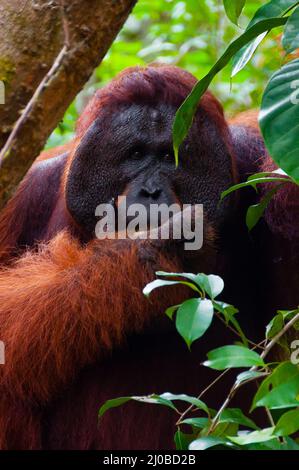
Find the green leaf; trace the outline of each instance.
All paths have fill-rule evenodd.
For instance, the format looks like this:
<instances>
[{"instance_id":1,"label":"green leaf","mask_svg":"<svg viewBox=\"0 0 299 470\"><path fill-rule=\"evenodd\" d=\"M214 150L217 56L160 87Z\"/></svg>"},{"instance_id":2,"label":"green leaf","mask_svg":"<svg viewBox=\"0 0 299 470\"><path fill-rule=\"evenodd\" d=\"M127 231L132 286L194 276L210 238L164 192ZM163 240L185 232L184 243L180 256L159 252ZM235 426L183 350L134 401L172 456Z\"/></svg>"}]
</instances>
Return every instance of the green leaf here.
<instances>
[{"instance_id":1,"label":"green leaf","mask_svg":"<svg viewBox=\"0 0 299 470\"><path fill-rule=\"evenodd\" d=\"M156 274L159 277L164 277L169 278L167 277L174 278L172 277L179 278L185 278L191 281L196 284L196 274L190 273L178 273L161 271L157 271Z\"/></svg>"},{"instance_id":2,"label":"green leaf","mask_svg":"<svg viewBox=\"0 0 299 470\"><path fill-rule=\"evenodd\" d=\"M149 296L152 291L157 288L167 286L176 285L180 283L178 281L174 281L164 280L157 279L149 283L145 286L143 290L143 294L146 296Z\"/></svg>"},{"instance_id":3,"label":"green leaf","mask_svg":"<svg viewBox=\"0 0 299 470\"><path fill-rule=\"evenodd\" d=\"M157 395L153 394L154 395L144 396L132 396L131 399L138 402L143 403L152 404L156 404L166 406L176 411L176 407L173 404L170 399L165 398L161 395Z\"/></svg>"},{"instance_id":4,"label":"green leaf","mask_svg":"<svg viewBox=\"0 0 299 470\"><path fill-rule=\"evenodd\" d=\"M246 224L250 232L255 226L261 218L263 216L264 212L272 198L281 186L281 184L271 189L263 198L260 203L256 204L257 205L252 205L248 208L246 216Z\"/></svg>"},{"instance_id":5,"label":"green leaf","mask_svg":"<svg viewBox=\"0 0 299 470\"><path fill-rule=\"evenodd\" d=\"M284 324L292 319L299 313L299 309L295 309L297 310L280 310L276 313L279 315L281 315L283 320ZM296 321L291 327L297 331L299 330L299 321Z\"/></svg>"},{"instance_id":6,"label":"green leaf","mask_svg":"<svg viewBox=\"0 0 299 470\"><path fill-rule=\"evenodd\" d=\"M223 291L224 287L224 283L221 277L211 274L212 275L198 274L196 276L195 282L200 286L202 290L208 294L211 299L215 298Z\"/></svg>"},{"instance_id":7,"label":"green leaf","mask_svg":"<svg viewBox=\"0 0 299 470\"><path fill-rule=\"evenodd\" d=\"M242 47L238 53L235 56L233 60L233 66L231 74L232 79L234 77L245 67L252 57L260 44L266 36L268 32L264 32L258 36L252 41L247 45Z\"/></svg>"},{"instance_id":8,"label":"green leaf","mask_svg":"<svg viewBox=\"0 0 299 470\"><path fill-rule=\"evenodd\" d=\"M230 423L236 423L240 425L254 429L258 429L258 428L254 422L243 414L243 412L238 408L229 408L224 410L221 414L219 418L219 423L229 422Z\"/></svg>"},{"instance_id":9,"label":"green leaf","mask_svg":"<svg viewBox=\"0 0 299 470\"><path fill-rule=\"evenodd\" d=\"M298 35L299 27L299 8L297 7L289 18L284 29L284 33L282 39L282 44L284 48L287 53L290 53L299 48L299 33Z\"/></svg>"},{"instance_id":10,"label":"green leaf","mask_svg":"<svg viewBox=\"0 0 299 470\"><path fill-rule=\"evenodd\" d=\"M99 418L100 418L104 415L106 411L112 408L118 407L122 405L131 400L131 397L119 397L119 398L107 400L101 407L99 411Z\"/></svg>"},{"instance_id":11,"label":"green leaf","mask_svg":"<svg viewBox=\"0 0 299 470\"><path fill-rule=\"evenodd\" d=\"M197 109L198 104L202 96L217 73L225 67L236 52L243 46L251 41L260 34L271 29L284 24L288 20L285 18L273 18L261 21L255 25L230 44L224 53L211 69L195 86L192 91L177 111L173 126L173 142L176 165L178 165L178 152L181 144L187 135L192 123L194 115Z\"/></svg>"},{"instance_id":12,"label":"green leaf","mask_svg":"<svg viewBox=\"0 0 299 470\"><path fill-rule=\"evenodd\" d=\"M277 313L283 316L284 321L288 321L292 319L294 317L299 313L299 309L294 309L296 310L279 310Z\"/></svg>"},{"instance_id":13,"label":"green leaf","mask_svg":"<svg viewBox=\"0 0 299 470\"><path fill-rule=\"evenodd\" d=\"M163 397L163 395L153 395L155 394L147 396L133 396L121 397L113 399L107 400L101 407L99 411L99 417L102 417L106 411L112 408L118 407L130 401L135 401L143 403L163 405L168 407L176 411L178 411L171 401Z\"/></svg>"},{"instance_id":14,"label":"green leaf","mask_svg":"<svg viewBox=\"0 0 299 470\"><path fill-rule=\"evenodd\" d=\"M256 443L265 442L273 439L277 439L275 435L273 435L274 427L275 426L259 430L237 436L231 437L233 436L228 436L228 439L234 443L240 445L247 445L252 443Z\"/></svg>"},{"instance_id":15,"label":"green leaf","mask_svg":"<svg viewBox=\"0 0 299 470\"><path fill-rule=\"evenodd\" d=\"M197 408L202 410L209 415L209 410L206 404L201 400L196 397L191 396L184 394L173 394L168 392L162 393L164 394L159 395L160 398L167 401L183 401L193 405Z\"/></svg>"},{"instance_id":16,"label":"green leaf","mask_svg":"<svg viewBox=\"0 0 299 470\"><path fill-rule=\"evenodd\" d=\"M170 272L158 271L157 270L156 275L160 277L173 278L178 278L174 281L169 281L172 282L177 282L177 283L185 285L189 287L193 290L199 293L201 293L201 292L198 288L198 283L197 285L196 278L198 276L192 273L176 273ZM179 278L184 278L188 280L188 282L181 279Z\"/></svg>"},{"instance_id":17,"label":"green leaf","mask_svg":"<svg viewBox=\"0 0 299 470\"><path fill-rule=\"evenodd\" d=\"M209 423L211 421L207 418L187 418L180 423L185 424L187 424L192 426L196 428L202 429L206 427Z\"/></svg>"},{"instance_id":18,"label":"green leaf","mask_svg":"<svg viewBox=\"0 0 299 470\"><path fill-rule=\"evenodd\" d=\"M226 190L222 192L221 196L221 200L231 193L239 189L247 187L253 187L256 191L257 184L260 184L272 182L276 183L280 182L282 183L286 183L286 179L285 178L275 177L259 177L255 178L249 177L247 181L230 187Z\"/></svg>"},{"instance_id":19,"label":"green leaf","mask_svg":"<svg viewBox=\"0 0 299 470\"><path fill-rule=\"evenodd\" d=\"M281 17L285 15L291 8L295 6L298 2L291 0L271 0L271 1L259 8L252 19L249 23L245 31L247 31L255 25L262 21L276 17ZM233 60L233 68L231 76L234 76L240 71L244 68L251 58L259 45L267 34L267 30L255 38L248 44L242 47L236 54Z\"/></svg>"},{"instance_id":20,"label":"green leaf","mask_svg":"<svg viewBox=\"0 0 299 470\"><path fill-rule=\"evenodd\" d=\"M189 450L193 451L194 450L205 450L212 447L220 445L226 445L231 446L233 445L224 439L216 437L210 436L205 436L207 437L202 437L195 440L189 445Z\"/></svg>"},{"instance_id":21,"label":"green leaf","mask_svg":"<svg viewBox=\"0 0 299 470\"><path fill-rule=\"evenodd\" d=\"M172 306L166 309L165 313L172 321L174 314L181 305L181 304L173 306Z\"/></svg>"},{"instance_id":22,"label":"green leaf","mask_svg":"<svg viewBox=\"0 0 299 470\"><path fill-rule=\"evenodd\" d=\"M175 433L174 440L176 447L177 450L188 450L188 447L191 441L192 442L193 441L195 436L192 434L183 433L179 428Z\"/></svg>"},{"instance_id":23,"label":"green leaf","mask_svg":"<svg viewBox=\"0 0 299 470\"><path fill-rule=\"evenodd\" d=\"M189 273L172 273L161 271L156 272L156 276L170 277L181 278L179 277L185 278L192 282L201 290L207 293L209 297L213 299L219 295L222 291L224 287L224 283L221 277L212 274L208 275L201 273L197 274Z\"/></svg>"},{"instance_id":24,"label":"green leaf","mask_svg":"<svg viewBox=\"0 0 299 470\"><path fill-rule=\"evenodd\" d=\"M254 378L258 379L258 378L266 376L264 372L257 371L253 371L249 370L244 372L243 372L238 375L237 378L236 382L239 384L248 380L250 380Z\"/></svg>"},{"instance_id":25,"label":"green leaf","mask_svg":"<svg viewBox=\"0 0 299 470\"><path fill-rule=\"evenodd\" d=\"M249 444L246 446L246 450L295 450L299 450L299 447L293 439L286 437L284 439L285 442L281 442L277 439L274 439L266 441L262 443L257 443Z\"/></svg>"},{"instance_id":26,"label":"green leaf","mask_svg":"<svg viewBox=\"0 0 299 470\"><path fill-rule=\"evenodd\" d=\"M265 379L260 386L253 400L252 409L263 406L272 409L276 409L299 406L298 396L299 392L299 368L289 362L284 362L275 369L270 376Z\"/></svg>"},{"instance_id":27,"label":"green leaf","mask_svg":"<svg viewBox=\"0 0 299 470\"><path fill-rule=\"evenodd\" d=\"M299 450L299 446L297 442L293 439L287 436L285 438L284 436L285 445L285 449L288 450Z\"/></svg>"},{"instance_id":28,"label":"green leaf","mask_svg":"<svg viewBox=\"0 0 299 470\"><path fill-rule=\"evenodd\" d=\"M214 301L213 304L214 308L223 315L227 325L228 324L231 323L234 327L235 329L238 333L242 341L245 346L248 346L248 341L239 323L234 316L238 311L234 306L224 303L225 302Z\"/></svg>"},{"instance_id":29,"label":"green leaf","mask_svg":"<svg viewBox=\"0 0 299 470\"><path fill-rule=\"evenodd\" d=\"M283 315L280 313L278 313L270 322L266 327L266 338L269 339L273 338L275 336L281 331L284 326L284 322Z\"/></svg>"},{"instance_id":30,"label":"green leaf","mask_svg":"<svg viewBox=\"0 0 299 470\"><path fill-rule=\"evenodd\" d=\"M287 436L296 433L299 429L299 409L295 409L297 410L292 410L285 413L281 416L277 423L275 427L274 433L279 436Z\"/></svg>"},{"instance_id":31,"label":"green leaf","mask_svg":"<svg viewBox=\"0 0 299 470\"><path fill-rule=\"evenodd\" d=\"M238 431L239 425L238 423L229 422L225 422L219 423L219 421L215 428L213 431L212 436L217 437L225 438L230 435L231 436L232 436L236 435ZM206 432L208 432L208 429L204 429L201 435L205 435Z\"/></svg>"},{"instance_id":32,"label":"green leaf","mask_svg":"<svg viewBox=\"0 0 299 470\"><path fill-rule=\"evenodd\" d=\"M265 90L263 95L259 120L261 129L266 146L271 156L280 167L299 184L299 135L298 131L299 113L299 58L286 64L272 76Z\"/></svg>"},{"instance_id":33,"label":"green leaf","mask_svg":"<svg viewBox=\"0 0 299 470\"><path fill-rule=\"evenodd\" d=\"M231 345L218 348L211 351L207 354L208 360L202 364L213 369L219 370L223 370L228 368L237 367L265 366L261 357L254 351L242 346Z\"/></svg>"},{"instance_id":34,"label":"green leaf","mask_svg":"<svg viewBox=\"0 0 299 470\"><path fill-rule=\"evenodd\" d=\"M142 403L163 405L177 411L176 406L171 402L176 401L183 401L190 404L194 405L198 409L202 410L209 416L210 411L206 404L201 400L196 397L194 397L184 394L174 394L167 392L159 395L155 394L145 396L133 396L121 397L114 399L108 400L100 409L99 413L99 417L103 416L106 411L112 408L118 407L124 404L129 401L136 401Z\"/></svg>"},{"instance_id":35,"label":"green leaf","mask_svg":"<svg viewBox=\"0 0 299 470\"><path fill-rule=\"evenodd\" d=\"M224 317L227 323L229 322L231 317L235 315L235 314L239 312L239 310L233 306L224 302L218 301L213 301L213 305L216 310L223 314Z\"/></svg>"},{"instance_id":36,"label":"green leaf","mask_svg":"<svg viewBox=\"0 0 299 470\"><path fill-rule=\"evenodd\" d=\"M284 176L287 176L285 172L281 169L279 168L270 172L260 172L253 174L248 177L247 181L251 181L250 180L259 178L269 176L269 177L273 177L273 173L274 175L276 174Z\"/></svg>"},{"instance_id":37,"label":"green leaf","mask_svg":"<svg viewBox=\"0 0 299 470\"><path fill-rule=\"evenodd\" d=\"M292 438L285 436L283 440L283 442L281 442L277 439L270 440L266 442L262 443L250 444L246 447L246 449L251 450L299 450L299 445Z\"/></svg>"},{"instance_id":38,"label":"green leaf","mask_svg":"<svg viewBox=\"0 0 299 470\"><path fill-rule=\"evenodd\" d=\"M212 303L210 300L193 298L182 303L177 312L176 321L176 327L181 336L183 337L189 349L192 343L192 342L201 337L207 330L211 324L214 312Z\"/></svg>"},{"instance_id":39,"label":"green leaf","mask_svg":"<svg viewBox=\"0 0 299 470\"><path fill-rule=\"evenodd\" d=\"M235 24L238 25L238 20L242 12L244 6L246 2L246 0L223 0L224 7L227 15L230 20Z\"/></svg>"},{"instance_id":40,"label":"green leaf","mask_svg":"<svg viewBox=\"0 0 299 470\"><path fill-rule=\"evenodd\" d=\"M178 273L170 272L158 271L157 270L156 275L160 277L172 278L176 278L178 280L170 282L177 282L181 284L186 285L192 289L193 290L201 294L202 294L201 290L198 288L199 286L196 280L197 275L192 273ZM186 279L192 282L188 282L181 279L180 278Z\"/></svg>"},{"instance_id":41,"label":"green leaf","mask_svg":"<svg viewBox=\"0 0 299 470\"><path fill-rule=\"evenodd\" d=\"M279 333L283 328L286 322L290 320L298 314L298 310L294 310L288 311L279 310L274 318L269 323L266 328L266 338L271 339ZM277 343L283 348L284 348L288 355L289 353L290 355L289 342L285 336L281 336ZM296 331L299 327L299 322L293 323L293 327Z\"/></svg>"}]
</instances>

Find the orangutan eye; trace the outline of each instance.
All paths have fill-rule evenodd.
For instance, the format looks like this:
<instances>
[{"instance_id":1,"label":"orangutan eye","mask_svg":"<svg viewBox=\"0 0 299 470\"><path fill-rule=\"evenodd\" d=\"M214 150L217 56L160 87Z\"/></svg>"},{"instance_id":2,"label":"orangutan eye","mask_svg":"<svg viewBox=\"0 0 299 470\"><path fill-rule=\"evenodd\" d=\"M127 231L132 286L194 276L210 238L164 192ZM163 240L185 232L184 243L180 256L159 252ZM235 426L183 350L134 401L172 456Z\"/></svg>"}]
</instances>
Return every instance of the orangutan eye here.
<instances>
[{"instance_id":1,"label":"orangutan eye","mask_svg":"<svg viewBox=\"0 0 299 470\"><path fill-rule=\"evenodd\" d=\"M132 158L138 160L142 158L142 153L139 151L134 151L131 156Z\"/></svg>"},{"instance_id":2,"label":"orangutan eye","mask_svg":"<svg viewBox=\"0 0 299 470\"><path fill-rule=\"evenodd\" d=\"M173 152L167 151L169 152L164 153L163 158L164 159L168 161L174 161L174 156Z\"/></svg>"}]
</instances>

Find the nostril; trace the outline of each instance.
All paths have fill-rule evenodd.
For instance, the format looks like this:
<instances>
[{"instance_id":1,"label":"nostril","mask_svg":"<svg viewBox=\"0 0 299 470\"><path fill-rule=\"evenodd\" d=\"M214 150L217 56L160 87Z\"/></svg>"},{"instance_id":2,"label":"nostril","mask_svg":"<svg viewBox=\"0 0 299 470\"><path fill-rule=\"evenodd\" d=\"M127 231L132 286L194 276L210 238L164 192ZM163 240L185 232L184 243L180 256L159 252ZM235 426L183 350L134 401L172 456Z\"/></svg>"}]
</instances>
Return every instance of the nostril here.
<instances>
[{"instance_id":1,"label":"nostril","mask_svg":"<svg viewBox=\"0 0 299 470\"><path fill-rule=\"evenodd\" d=\"M161 194L162 190L159 188L142 188L140 192L140 195L143 197L155 199L158 199Z\"/></svg>"},{"instance_id":2,"label":"nostril","mask_svg":"<svg viewBox=\"0 0 299 470\"><path fill-rule=\"evenodd\" d=\"M154 199L158 199L161 194L162 190L161 192L161 189L157 189L151 193L151 197Z\"/></svg>"},{"instance_id":3,"label":"nostril","mask_svg":"<svg viewBox=\"0 0 299 470\"><path fill-rule=\"evenodd\" d=\"M140 192L140 196L143 197L149 197L149 194L147 190L143 189L141 189Z\"/></svg>"}]
</instances>

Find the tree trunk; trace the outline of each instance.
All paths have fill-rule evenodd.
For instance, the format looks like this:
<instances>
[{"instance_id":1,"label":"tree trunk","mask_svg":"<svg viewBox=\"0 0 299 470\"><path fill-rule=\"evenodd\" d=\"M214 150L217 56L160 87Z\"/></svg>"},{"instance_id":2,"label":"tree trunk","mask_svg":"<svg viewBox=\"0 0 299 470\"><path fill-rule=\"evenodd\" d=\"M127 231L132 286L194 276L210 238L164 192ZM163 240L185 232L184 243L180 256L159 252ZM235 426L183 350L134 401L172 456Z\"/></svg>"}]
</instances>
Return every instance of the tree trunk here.
<instances>
[{"instance_id":1,"label":"tree trunk","mask_svg":"<svg viewBox=\"0 0 299 470\"><path fill-rule=\"evenodd\" d=\"M29 110L22 117L22 123L15 129L15 136L5 154L0 173L0 208L2 207L33 161L43 147L48 137L62 118L66 109L89 78L95 67L99 65L137 0L79 0L65 1L65 8L61 7L63 1L19 0L0 0L0 79L5 85L5 104L0 104L0 148L2 148L25 107L44 78L55 62L60 57L55 72L41 89Z\"/></svg>"}]
</instances>

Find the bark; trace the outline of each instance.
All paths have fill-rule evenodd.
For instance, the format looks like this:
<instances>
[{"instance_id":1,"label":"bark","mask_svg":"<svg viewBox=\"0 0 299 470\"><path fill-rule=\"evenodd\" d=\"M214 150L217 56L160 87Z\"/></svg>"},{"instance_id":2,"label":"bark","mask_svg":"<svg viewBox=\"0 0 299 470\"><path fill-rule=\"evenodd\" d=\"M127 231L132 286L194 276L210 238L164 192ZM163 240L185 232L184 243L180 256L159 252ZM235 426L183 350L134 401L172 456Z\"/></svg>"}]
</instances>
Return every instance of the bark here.
<instances>
[{"instance_id":1,"label":"bark","mask_svg":"<svg viewBox=\"0 0 299 470\"><path fill-rule=\"evenodd\" d=\"M0 78L5 84L5 104L0 104L0 145L2 149L21 114L57 58L60 54L60 64L54 74L33 101L29 112L23 113L23 122L15 129L16 134L8 151L5 155L0 172L0 208L2 207L26 172L34 159L43 147L48 137L61 119L66 109L89 78L95 67L99 65L137 0L78 0L66 1L63 15L60 1L22 0L0 0ZM63 47L67 50L61 55Z\"/></svg>"}]
</instances>

